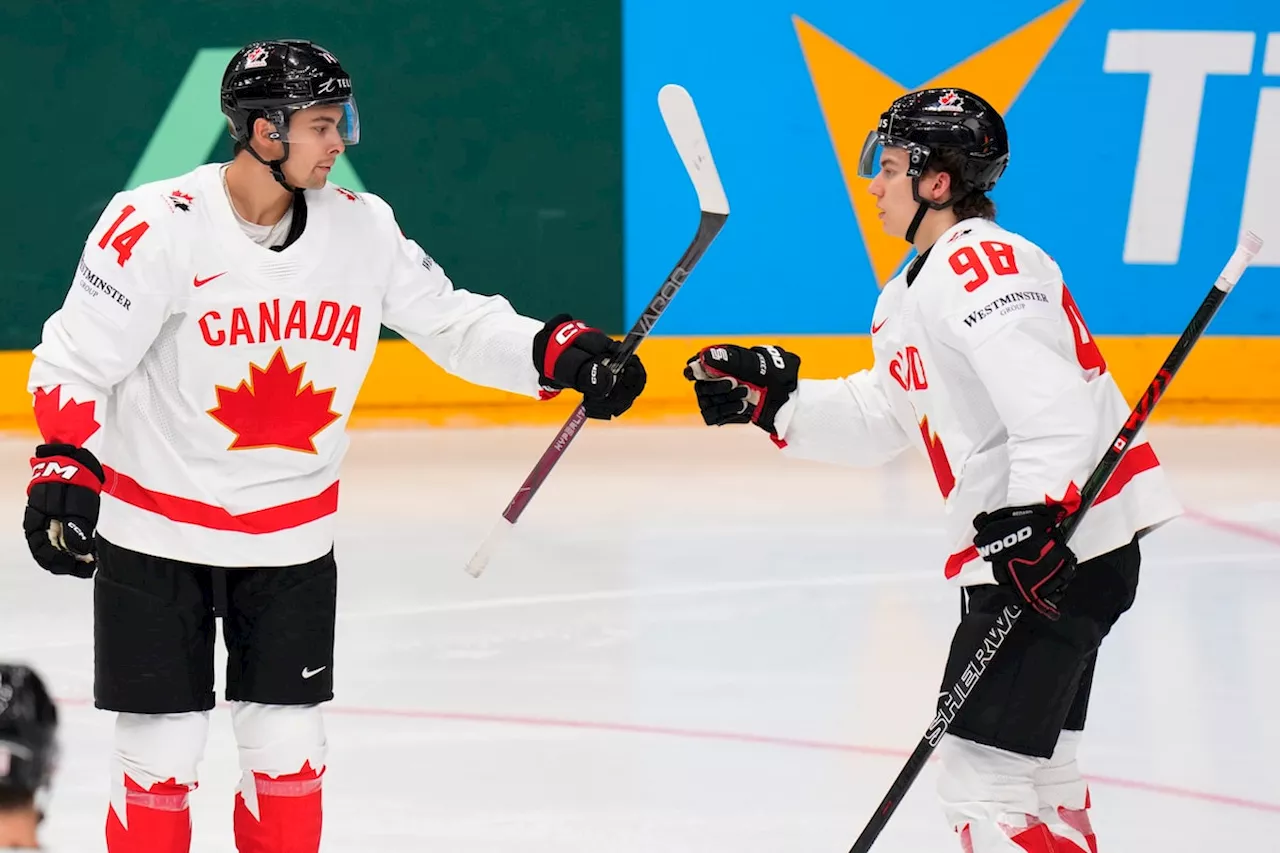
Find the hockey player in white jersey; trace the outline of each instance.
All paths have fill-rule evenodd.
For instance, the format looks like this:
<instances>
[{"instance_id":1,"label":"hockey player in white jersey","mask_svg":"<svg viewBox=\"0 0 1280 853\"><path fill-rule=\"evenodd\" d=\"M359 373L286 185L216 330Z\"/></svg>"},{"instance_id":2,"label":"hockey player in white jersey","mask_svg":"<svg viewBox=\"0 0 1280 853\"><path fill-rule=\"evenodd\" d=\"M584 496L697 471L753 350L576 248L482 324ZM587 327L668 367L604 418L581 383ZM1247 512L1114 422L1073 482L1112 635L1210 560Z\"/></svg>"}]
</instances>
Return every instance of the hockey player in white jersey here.
<instances>
[{"instance_id":1,"label":"hockey player in white jersey","mask_svg":"<svg viewBox=\"0 0 1280 853\"><path fill-rule=\"evenodd\" d=\"M243 776L234 801L234 832L240 853L315 853L319 846L326 745L319 704L332 699L336 574L332 537L347 421L384 325L400 333L444 369L469 381L538 399L569 388L584 395L588 417L607 419L623 414L645 387L644 366L633 356L616 377L604 364L619 343L565 314L544 323L516 313L505 299L456 290L439 265L401 231L383 199L328 184L329 169L361 130L350 78L332 54L308 41L254 42L235 54L223 77L220 100L238 147L234 160L118 194L89 234L66 303L46 322L29 379L43 443L35 454L24 527L34 559L49 571L94 578L96 707L118 712L106 836L109 853L186 853L192 833L186 797L195 785L214 698L215 599L228 649L227 691Z\"/></svg>"},{"instance_id":2,"label":"hockey player in white jersey","mask_svg":"<svg viewBox=\"0 0 1280 853\"><path fill-rule=\"evenodd\" d=\"M1127 417L1128 408L1053 259L1036 245L996 224L988 193L1006 168L1009 151L1004 121L984 99L962 89L927 89L896 99L866 140L860 166L887 233L907 239L918 254L884 287L871 320L874 366L841 379L798 379L800 357L775 346L712 346L692 357L687 370L706 424L755 423L791 456L861 466L881 464L912 446L929 460L945 507L951 554L944 560L944 576L964 589L965 611L953 641L941 689L950 691L1005 604L1022 604L1026 613L959 712L938 749L941 766L938 789L947 818L968 852L1097 853L1088 815L1089 796L1076 761L1099 644L1134 599L1138 578L1140 535L1179 512L1154 451L1144 439L1134 442L1068 546L1056 526L1079 505L1080 488Z\"/></svg>"},{"instance_id":3,"label":"hockey player in white jersey","mask_svg":"<svg viewBox=\"0 0 1280 853\"><path fill-rule=\"evenodd\" d=\"M38 832L47 806L57 758L57 710L41 678L31 667L19 664L0 663L0 853L23 850L45 850L39 843Z\"/></svg>"}]
</instances>

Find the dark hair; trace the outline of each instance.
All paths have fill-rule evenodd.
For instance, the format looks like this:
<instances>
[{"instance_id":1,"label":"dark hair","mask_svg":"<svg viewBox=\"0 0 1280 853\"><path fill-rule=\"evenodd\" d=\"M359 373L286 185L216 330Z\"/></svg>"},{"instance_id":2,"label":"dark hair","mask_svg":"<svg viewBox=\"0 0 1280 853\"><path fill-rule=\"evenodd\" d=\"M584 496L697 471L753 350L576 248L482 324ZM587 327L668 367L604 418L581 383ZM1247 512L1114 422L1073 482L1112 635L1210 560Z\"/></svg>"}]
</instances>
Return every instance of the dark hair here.
<instances>
[{"instance_id":1,"label":"dark hair","mask_svg":"<svg viewBox=\"0 0 1280 853\"><path fill-rule=\"evenodd\" d=\"M259 111L254 111L249 114L247 122L248 137L244 139L234 138L233 155L237 155L248 147L248 143L252 136L258 118L267 118Z\"/></svg>"},{"instance_id":2,"label":"dark hair","mask_svg":"<svg viewBox=\"0 0 1280 853\"><path fill-rule=\"evenodd\" d=\"M32 792L14 785L0 784L0 813L12 811L21 811L32 807L34 803L34 796Z\"/></svg>"},{"instance_id":3,"label":"dark hair","mask_svg":"<svg viewBox=\"0 0 1280 853\"><path fill-rule=\"evenodd\" d=\"M931 153L928 171L945 172L950 176L953 196L958 192L962 193L951 206L959 220L977 217L994 220L996 216L996 205L984 192L977 190L966 191L961 181L963 153L948 149L941 149Z\"/></svg>"}]
</instances>

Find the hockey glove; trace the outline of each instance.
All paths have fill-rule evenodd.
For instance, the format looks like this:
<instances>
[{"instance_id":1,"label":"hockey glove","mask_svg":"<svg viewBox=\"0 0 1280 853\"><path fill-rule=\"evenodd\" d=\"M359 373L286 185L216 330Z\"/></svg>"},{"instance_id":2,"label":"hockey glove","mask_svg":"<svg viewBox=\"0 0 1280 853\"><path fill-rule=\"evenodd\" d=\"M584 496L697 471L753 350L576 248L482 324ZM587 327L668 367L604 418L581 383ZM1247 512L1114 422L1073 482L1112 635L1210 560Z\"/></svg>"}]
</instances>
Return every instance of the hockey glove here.
<instances>
[{"instance_id":1,"label":"hockey glove","mask_svg":"<svg viewBox=\"0 0 1280 853\"><path fill-rule=\"evenodd\" d=\"M688 360L684 373L685 378L694 382L694 390L705 424L718 426L733 423L753 423L772 435L776 435L774 419L778 411L797 387L800 357L777 346L742 347L730 344L720 344L705 348Z\"/></svg>"},{"instance_id":2,"label":"hockey glove","mask_svg":"<svg viewBox=\"0 0 1280 853\"><path fill-rule=\"evenodd\" d=\"M1065 514L1061 508L1040 504L1003 508L991 513L980 513L973 521L976 532L974 543L980 555L992 565L996 581L1031 606L1035 611L1048 620L1057 621L1061 615L1057 603L1076 572L1076 557L1066 544L1058 526Z\"/></svg>"},{"instance_id":3,"label":"hockey glove","mask_svg":"<svg viewBox=\"0 0 1280 853\"><path fill-rule=\"evenodd\" d=\"M543 385L556 389L571 388L583 394L586 416L606 420L623 415L645 388L647 377L644 366L636 353L628 359L616 376L608 367L611 358L620 351L622 345L602 332L574 319L569 314L561 314L549 320L535 336L533 344L533 361Z\"/></svg>"},{"instance_id":4,"label":"hockey glove","mask_svg":"<svg viewBox=\"0 0 1280 853\"><path fill-rule=\"evenodd\" d=\"M100 494L105 478L101 465L90 451L68 444L42 444L31 461L32 475L28 488L28 501L24 516L23 527L31 553L40 566L55 574L88 578L93 575L95 564L94 534L99 514Z\"/></svg>"}]
</instances>

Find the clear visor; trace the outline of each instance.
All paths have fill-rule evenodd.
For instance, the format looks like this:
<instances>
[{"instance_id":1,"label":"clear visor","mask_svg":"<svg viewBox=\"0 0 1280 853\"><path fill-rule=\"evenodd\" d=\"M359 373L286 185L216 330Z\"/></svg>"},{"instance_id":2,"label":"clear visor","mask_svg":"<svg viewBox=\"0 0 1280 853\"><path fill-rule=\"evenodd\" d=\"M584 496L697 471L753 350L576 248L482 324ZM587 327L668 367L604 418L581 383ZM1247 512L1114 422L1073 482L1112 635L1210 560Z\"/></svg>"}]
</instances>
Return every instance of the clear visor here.
<instances>
[{"instance_id":1,"label":"clear visor","mask_svg":"<svg viewBox=\"0 0 1280 853\"><path fill-rule=\"evenodd\" d=\"M339 141L348 146L358 143L360 135L360 127L358 110L353 96L340 101L315 104L304 108L291 110L284 127L279 129L281 140L294 144L308 144L331 145Z\"/></svg>"},{"instance_id":2,"label":"clear visor","mask_svg":"<svg viewBox=\"0 0 1280 853\"><path fill-rule=\"evenodd\" d=\"M864 142L858 162L858 175L863 178L873 178L880 171L882 155L885 148L896 148L906 151L911 159L906 173L911 174L919 173L919 165L928 160L929 148L889 136L879 131L871 131Z\"/></svg>"}]
</instances>

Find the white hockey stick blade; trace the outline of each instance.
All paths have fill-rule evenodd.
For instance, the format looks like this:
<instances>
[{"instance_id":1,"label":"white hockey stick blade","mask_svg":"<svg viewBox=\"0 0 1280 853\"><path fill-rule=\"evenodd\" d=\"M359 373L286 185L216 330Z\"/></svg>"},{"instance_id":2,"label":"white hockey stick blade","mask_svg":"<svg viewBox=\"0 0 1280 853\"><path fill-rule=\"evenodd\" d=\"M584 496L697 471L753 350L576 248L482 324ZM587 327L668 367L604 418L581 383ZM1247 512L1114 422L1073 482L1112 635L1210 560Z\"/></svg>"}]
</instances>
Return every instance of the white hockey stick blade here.
<instances>
[{"instance_id":1,"label":"white hockey stick blade","mask_svg":"<svg viewBox=\"0 0 1280 853\"><path fill-rule=\"evenodd\" d=\"M500 516L497 522L481 545L465 566L466 571L474 577L478 578L487 566L495 551L506 541L515 526L504 517Z\"/></svg>"},{"instance_id":2,"label":"white hockey stick blade","mask_svg":"<svg viewBox=\"0 0 1280 853\"><path fill-rule=\"evenodd\" d=\"M1225 293L1229 293L1252 260L1262 248L1263 242L1253 231L1247 231L1241 237L1237 247L1215 283L1216 287Z\"/></svg>"},{"instance_id":3,"label":"white hockey stick blade","mask_svg":"<svg viewBox=\"0 0 1280 853\"><path fill-rule=\"evenodd\" d=\"M728 215L729 205L694 103L686 89L674 83L662 86L658 96L659 107L669 133L695 187L701 211Z\"/></svg>"}]
</instances>

